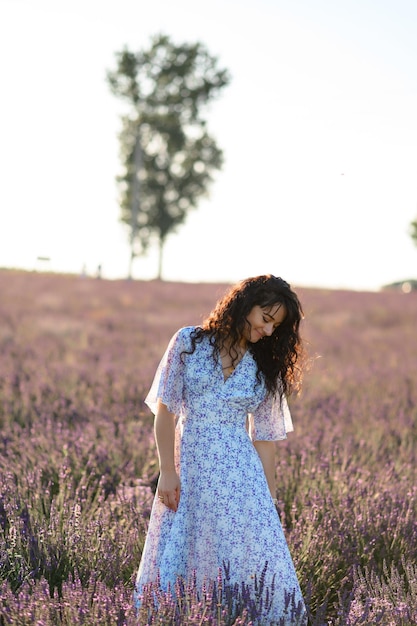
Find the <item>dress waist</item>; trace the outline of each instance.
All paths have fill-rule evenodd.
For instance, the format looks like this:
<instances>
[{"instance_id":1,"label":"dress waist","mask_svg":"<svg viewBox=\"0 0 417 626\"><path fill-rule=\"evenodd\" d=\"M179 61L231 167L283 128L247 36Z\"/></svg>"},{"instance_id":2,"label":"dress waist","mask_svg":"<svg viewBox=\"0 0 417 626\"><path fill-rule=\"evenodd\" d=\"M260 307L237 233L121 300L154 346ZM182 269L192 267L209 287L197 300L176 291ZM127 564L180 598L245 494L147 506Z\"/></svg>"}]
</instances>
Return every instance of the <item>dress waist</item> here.
<instances>
[{"instance_id":1,"label":"dress waist","mask_svg":"<svg viewBox=\"0 0 417 626\"><path fill-rule=\"evenodd\" d=\"M219 430L219 431L232 429L238 431L247 432L247 413L243 412L238 414L232 412L228 413L224 412L225 413L209 413L203 414L199 413L195 413L182 416L179 425L182 432L185 428L189 432L197 432L203 434L213 432L213 430Z\"/></svg>"}]
</instances>

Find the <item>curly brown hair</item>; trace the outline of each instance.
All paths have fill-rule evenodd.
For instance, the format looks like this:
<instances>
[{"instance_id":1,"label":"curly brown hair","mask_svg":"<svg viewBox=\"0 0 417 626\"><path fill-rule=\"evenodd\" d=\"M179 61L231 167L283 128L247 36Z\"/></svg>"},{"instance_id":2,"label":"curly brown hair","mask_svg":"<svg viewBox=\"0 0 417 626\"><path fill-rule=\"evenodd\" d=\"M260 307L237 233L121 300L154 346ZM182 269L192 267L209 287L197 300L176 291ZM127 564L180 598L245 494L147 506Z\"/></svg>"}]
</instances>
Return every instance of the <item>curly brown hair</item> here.
<instances>
[{"instance_id":1,"label":"curly brown hair","mask_svg":"<svg viewBox=\"0 0 417 626\"><path fill-rule=\"evenodd\" d=\"M248 348L253 355L257 366L257 378L260 383L263 375L268 392L287 396L300 388L302 371L300 360L303 350L299 329L303 314L302 306L296 294L284 279L269 274L246 279L233 286L218 302L213 310L200 326L195 328L191 336L192 342L192 352L194 352L197 343L201 342L204 336L208 336L214 350L214 355L217 360L222 349L226 349L230 355L233 365L239 358L235 349L248 326L247 316L255 306L268 307L284 304L286 311L286 317L270 336L266 336L255 343L248 343Z\"/></svg>"}]
</instances>

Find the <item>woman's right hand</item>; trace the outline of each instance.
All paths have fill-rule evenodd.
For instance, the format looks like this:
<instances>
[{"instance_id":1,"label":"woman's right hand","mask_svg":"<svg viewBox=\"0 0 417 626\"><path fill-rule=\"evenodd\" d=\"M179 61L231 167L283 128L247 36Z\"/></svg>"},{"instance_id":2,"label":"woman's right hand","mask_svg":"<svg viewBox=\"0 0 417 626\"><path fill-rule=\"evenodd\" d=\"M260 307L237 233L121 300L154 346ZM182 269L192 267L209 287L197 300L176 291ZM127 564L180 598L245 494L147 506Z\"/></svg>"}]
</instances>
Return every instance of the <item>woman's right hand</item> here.
<instances>
[{"instance_id":1,"label":"woman's right hand","mask_svg":"<svg viewBox=\"0 0 417 626\"><path fill-rule=\"evenodd\" d=\"M157 493L158 499L167 507L175 512L178 508L180 497L180 480L176 471L174 470L161 470L158 482Z\"/></svg>"}]
</instances>

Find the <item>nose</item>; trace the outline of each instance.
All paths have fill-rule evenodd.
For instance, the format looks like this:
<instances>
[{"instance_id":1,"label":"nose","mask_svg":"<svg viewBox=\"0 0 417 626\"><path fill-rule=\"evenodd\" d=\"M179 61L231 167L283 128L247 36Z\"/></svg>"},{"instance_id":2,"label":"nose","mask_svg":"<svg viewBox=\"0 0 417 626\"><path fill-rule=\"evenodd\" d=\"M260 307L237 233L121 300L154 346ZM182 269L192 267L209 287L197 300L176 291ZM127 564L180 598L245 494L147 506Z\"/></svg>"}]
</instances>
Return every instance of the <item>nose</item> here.
<instances>
[{"instance_id":1,"label":"nose","mask_svg":"<svg viewBox=\"0 0 417 626\"><path fill-rule=\"evenodd\" d=\"M273 324L272 322L268 323L264 326L264 331L265 335L269 336L272 335L274 329Z\"/></svg>"}]
</instances>

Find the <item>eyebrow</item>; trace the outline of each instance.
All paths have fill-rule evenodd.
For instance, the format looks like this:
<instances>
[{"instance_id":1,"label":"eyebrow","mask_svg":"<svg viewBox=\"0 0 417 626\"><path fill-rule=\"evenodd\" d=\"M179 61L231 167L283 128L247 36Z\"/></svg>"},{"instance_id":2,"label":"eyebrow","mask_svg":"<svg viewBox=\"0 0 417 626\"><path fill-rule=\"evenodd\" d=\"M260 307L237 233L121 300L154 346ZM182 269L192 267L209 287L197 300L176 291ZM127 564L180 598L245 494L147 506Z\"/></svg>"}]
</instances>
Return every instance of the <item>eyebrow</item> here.
<instances>
[{"instance_id":1,"label":"eyebrow","mask_svg":"<svg viewBox=\"0 0 417 626\"><path fill-rule=\"evenodd\" d=\"M271 314L264 311L264 315L266 315L270 320L274 322L274 325L278 326L282 323L281 322L277 322Z\"/></svg>"},{"instance_id":2,"label":"eyebrow","mask_svg":"<svg viewBox=\"0 0 417 626\"><path fill-rule=\"evenodd\" d=\"M273 308L275 309L274 314L275 315L282 309L283 305L283 303L278 303L275 305L266 305L265 307L261 307L263 311L263 314L267 316L271 321L273 321L275 326L277 327L281 324L283 320L278 322L277 322L272 314L266 310L267 308L270 312Z\"/></svg>"},{"instance_id":3,"label":"eyebrow","mask_svg":"<svg viewBox=\"0 0 417 626\"><path fill-rule=\"evenodd\" d=\"M265 314L269 316L272 320L273 318L273 314L272 316L270 312L267 311L271 311L274 307L274 310L275 308L274 315L280 311L283 305L281 304L283 303L279 303L276 305L268 305L262 308Z\"/></svg>"}]
</instances>

